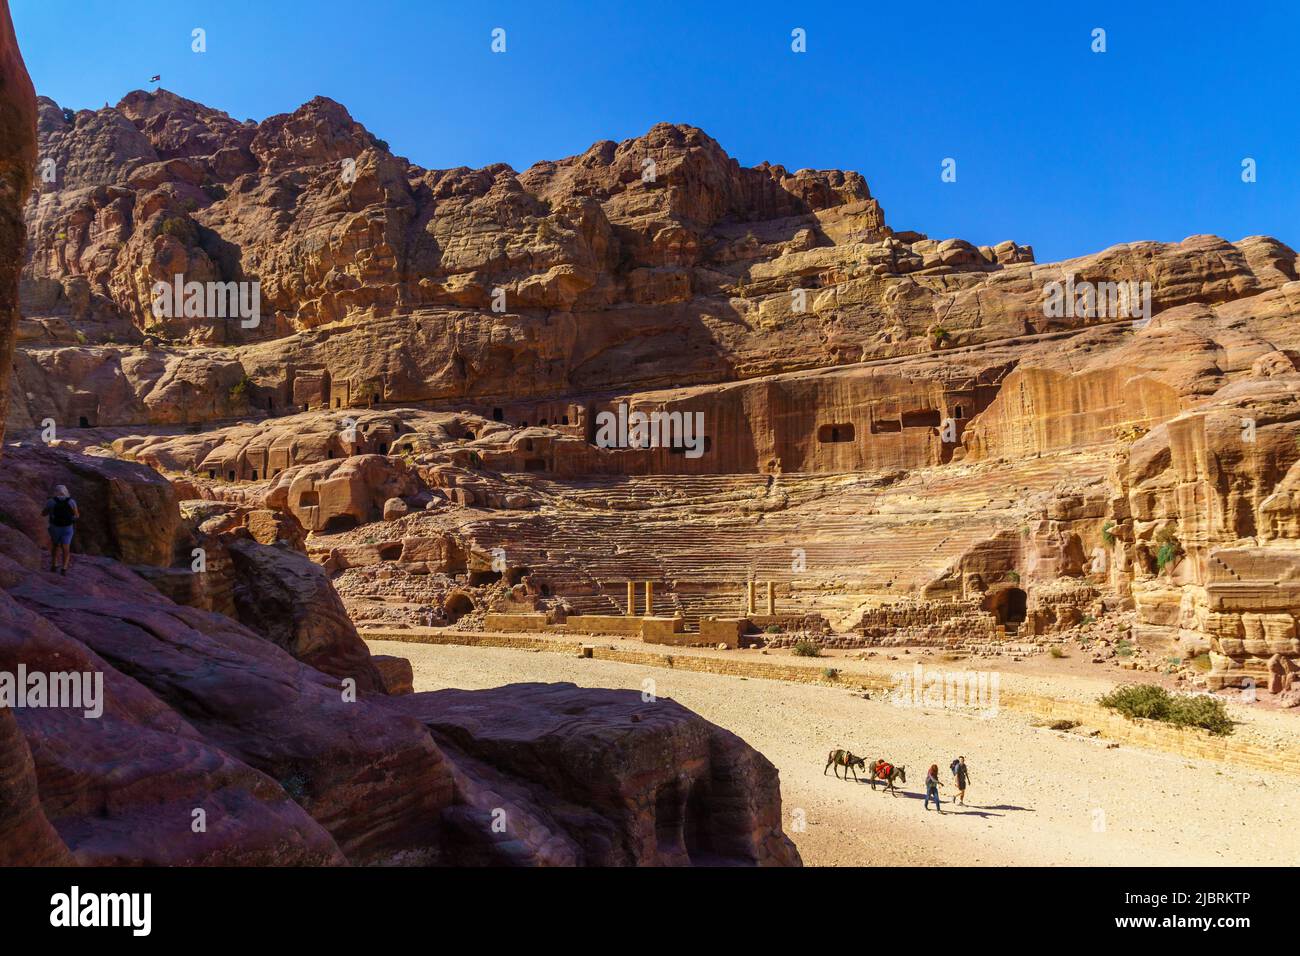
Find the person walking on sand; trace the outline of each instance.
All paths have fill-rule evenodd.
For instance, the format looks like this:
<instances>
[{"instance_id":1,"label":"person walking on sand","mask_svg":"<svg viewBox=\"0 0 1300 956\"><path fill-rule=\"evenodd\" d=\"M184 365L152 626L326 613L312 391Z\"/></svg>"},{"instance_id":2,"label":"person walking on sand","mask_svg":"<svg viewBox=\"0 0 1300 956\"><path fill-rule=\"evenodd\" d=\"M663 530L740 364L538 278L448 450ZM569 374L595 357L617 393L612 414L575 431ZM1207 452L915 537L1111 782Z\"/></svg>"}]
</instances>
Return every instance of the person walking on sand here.
<instances>
[{"instance_id":1,"label":"person walking on sand","mask_svg":"<svg viewBox=\"0 0 1300 956\"><path fill-rule=\"evenodd\" d=\"M936 810L942 814L938 789L941 785L939 782L939 773L937 765L932 765L929 770L925 779L925 808L928 812L930 800L934 801Z\"/></svg>"},{"instance_id":2,"label":"person walking on sand","mask_svg":"<svg viewBox=\"0 0 1300 956\"><path fill-rule=\"evenodd\" d=\"M71 496L66 486L58 484L53 490L53 496L47 500L41 515L47 515L49 519L48 531L51 542L51 573L58 571L65 576L70 563L70 547L73 536L75 523L79 518L79 511L76 501ZM61 568L58 557L62 550L62 563Z\"/></svg>"},{"instance_id":3,"label":"person walking on sand","mask_svg":"<svg viewBox=\"0 0 1300 956\"><path fill-rule=\"evenodd\" d=\"M952 762L950 768L955 780L955 785L957 789L958 793L957 803L964 806L964 796L969 780L969 771L964 756L960 756Z\"/></svg>"}]
</instances>

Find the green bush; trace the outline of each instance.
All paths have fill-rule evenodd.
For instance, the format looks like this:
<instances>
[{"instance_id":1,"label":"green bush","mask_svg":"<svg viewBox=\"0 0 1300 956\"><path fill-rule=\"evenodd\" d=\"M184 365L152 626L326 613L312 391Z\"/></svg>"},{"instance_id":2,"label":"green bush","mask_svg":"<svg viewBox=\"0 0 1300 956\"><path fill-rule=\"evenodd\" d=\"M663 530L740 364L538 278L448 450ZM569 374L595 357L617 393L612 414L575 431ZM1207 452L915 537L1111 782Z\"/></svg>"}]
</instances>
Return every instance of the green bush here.
<instances>
[{"instance_id":1,"label":"green bush","mask_svg":"<svg viewBox=\"0 0 1300 956\"><path fill-rule=\"evenodd\" d=\"M162 220L157 231L162 234L172 236L185 243L191 245L195 242L197 237L192 221L185 217L169 217Z\"/></svg>"},{"instance_id":2,"label":"green bush","mask_svg":"<svg viewBox=\"0 0 1300 956\"><path fill-rule=\"evenodd\" d=\"M247 403L250 397L251 380L245 374L230 390L229 395L231 403L237 405Z\"/></svg>"},{"instance_id":3,"label":"green bush","mask_svg":"<svg viewBox=\"0 0 1300 956\"><path fill-rule=\"evenodd\" d=\"M1130 640L1122 639L1116 642L1116 655L1122 657L1129 657L1133 655L1134 651L1134 646Z\"/></svg>"},{"instance_id":4,"label":"green bush","mask_svg":"<svg viewBox=\"0 0 1300 956\"><path fill-rule=\"evenodd\" d=\"M764 632L768 634L778 634L781 632L781 628L776 625L769 625L764 628Z\"/></svg>"},{"instance_id":5,"label":"green bush","mask_svg":"<svg viewBox=\"0 0 1300 956\"><path fill-rule=\"evenodd\" d=\"M816 643L806 640L801 640L794 644L793 651L796 656L809 657L821 657L821 648Z\"/></svg>"},{"instance_id":6,"label":"green bush","mask_svg":"<svg viewBox=\"0 0 1300 956\"><path fill-rule=\"evenodd\" d=\"M1197 727L1221 736L1233 733L1233 723L1228 715L1223 701L1212 696L1171 694L1161 686L1147 684L1121 685L1097 701L1103 706L1117 711L1125 717L1155 720L1177 726Z\"/></svg>"},{"instance_id":7,"label":"green bush","mask_svg":"<svg viewBox=\"0 0 1300 956\"><path fill-rule=\"evenodd\" d=\"M1115 523L1114 521L1107 521L1103 526L1101 533L1103 541L1108 545L1113 545L1116 539L1113 530Z\"/></svg>"},{"instance_id":8,"label":"green bush","mask_svg":"<svg viewBox=\"0 0 1300 956\"><path fill-rule=\"evenodd\" d=\"M840 673L840 669L828 667L823 669L822 673L825 678L833 681L838 679Z\"/></svg>"},{"instance_id":9,"label":"green bush","mask_svg":"<svg viewBox=\"0 0 1300 956\"><path fill-rule=\"evenodd\" d=\"M1155 541L1157 546L1156 561L1158 573L1163 573L1167 567L1171 567L1177 560L1182 553L1182 548L1170 525L1166 525L1156 536Z\"/></svg>"},{"instance_id":10,"label":"green bush","mask_svg":"<svg viewBox=\"0 0 1300 956\"><path fill-rule=\"evenodd\" d=\"M1050 649L1049 654L1055 659L1060 659L1066 657L1065 651L1059 646L1054 645Z\"/></svg>"}]
</instances>

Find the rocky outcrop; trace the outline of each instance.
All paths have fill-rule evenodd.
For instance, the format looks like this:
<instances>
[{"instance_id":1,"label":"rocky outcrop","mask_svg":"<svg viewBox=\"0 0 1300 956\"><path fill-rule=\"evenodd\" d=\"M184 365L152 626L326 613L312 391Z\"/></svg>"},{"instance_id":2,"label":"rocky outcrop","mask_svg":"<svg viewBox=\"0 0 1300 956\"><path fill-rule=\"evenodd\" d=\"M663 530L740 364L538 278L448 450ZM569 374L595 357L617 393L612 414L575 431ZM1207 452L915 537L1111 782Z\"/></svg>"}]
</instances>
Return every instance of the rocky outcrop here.
<instances>
[{"instance_id":1,"label":"rocky outcrop","mask_svg":"<svg viewBox=\"0 0 1300 956\"><path fill-rule=\"evenodd\" d=\"M72 855L46 817L39 799L35 766L27 743L9 707L0 707L0 866L64 866L73 864Z\"/></svg>"},{"instance_id":2,"label":"rocky outcrop","mask_svg":"<svg viewBox=\"0 0 1300 956\"><path fill-rule=\"evenodd\" d=\"M225 543L233 565L235 611L239 620L303 662L329 675L354 680L359 691L381 692L384 684L325 572L303 554L284 547L235 538Z\"/></svg>"},{"instance_id":3,"label":"rocky outcrop","mask_svg":"<svg viewBox=\"0 0 1300 956\"><path fill-rule=\"evenodd\" d=\"M77 551L113 558L127 564L161 566L171 565L180 532L177 500L172 485L158 473L140 465L111 458L72 453L40 445L26 445L7 452L0 474L0 519L35 541L46 542L46 519L40 513L54 486L64 484L75 498L82 516L77 524Z\"/></svg>"},{"instance_id":4,"label":"rocky outcrop","mask_svg":"<svg viewBox=\"0 0 1300 956\"><path fill-rule=\"evenodd\" d=\"M505 824L491 847L472 844L478 863L514 857L543 865L665 865L741 863L790 866L799 856L780 828L780 805L760 796L772 792L777 771L770 763L730 733L713 726L670 700L644 701L637 691L586 691L569 684L523 684L481 692L444 691L397 698L390 704L428 724L456 767L457 788L467 806L453 814L462 830L472 824L491 833L494 810ZM571 755L581 754L581 772L575 774Z\"/></svg>"},{"instance_id":5,"label":"rocky outcrop","mask_svg":"<svg viewBox=\"0 0 1300 956\"><path fill-rule=\"evenodd\" d=\"M22 265L26 228L22 210L32 180L37 152L37 143L34 134L36 105L34 91L19 50L6 2L0 5L0 111L0 442L3 438L9 407L9 377L19 318L18 280Z\"/></svg>"}]
</instances>

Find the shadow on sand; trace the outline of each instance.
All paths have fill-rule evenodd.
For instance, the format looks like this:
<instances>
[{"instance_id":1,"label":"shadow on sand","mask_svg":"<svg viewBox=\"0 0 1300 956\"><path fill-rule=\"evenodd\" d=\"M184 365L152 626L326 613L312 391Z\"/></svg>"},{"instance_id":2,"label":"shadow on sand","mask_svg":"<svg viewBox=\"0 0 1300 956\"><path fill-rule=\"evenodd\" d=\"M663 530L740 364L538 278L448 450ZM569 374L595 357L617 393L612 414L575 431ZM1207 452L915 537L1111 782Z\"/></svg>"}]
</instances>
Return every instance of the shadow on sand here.
<instances>
[{"instance_id":1,"label":"shadow on sand","mask_svg":"<svg viewBox=\"0 0 1300 956\"><path fill-rule=\"evenodd\" d=\"M979 806L970 804L964 805L956 805L947 800L942 803L944 814L961 815L971 815L983 818L1006 816L1005 812L992 812L999 811L1036 812L1032 808L1010 805ZM892 792L896 795L915 800L924 800L924 792L909 791L900 788ZM869 786L875 791L876 787L871 785L870 781L859 781ZM884 793L890 792L882 788L879 792Z\"/></svg>"}]
</instances>

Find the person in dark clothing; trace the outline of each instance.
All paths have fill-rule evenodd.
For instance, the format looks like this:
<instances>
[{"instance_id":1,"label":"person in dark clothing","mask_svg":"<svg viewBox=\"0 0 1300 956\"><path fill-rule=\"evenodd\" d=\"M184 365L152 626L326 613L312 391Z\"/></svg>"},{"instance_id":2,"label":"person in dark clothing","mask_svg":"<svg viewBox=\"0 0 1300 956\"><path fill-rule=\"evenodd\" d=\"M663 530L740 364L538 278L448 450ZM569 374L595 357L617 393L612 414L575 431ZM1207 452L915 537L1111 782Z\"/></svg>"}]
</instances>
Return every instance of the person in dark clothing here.
<instances>
[{"instance_id":1,"label":"person in dark clothing","mask_svg":"<svg viewBox=\"0 0 1300 956\"><path fill-rule=\"evenodd\" d=\"M964 794L969 781L969 771L964 756L960 756L953 761L951 768L955 780L955 784L958 791L958 803L964 806Z\"/></svg>"},{"instance_id":2,"label":"person in dark clothing","mask_svg":"<svg viewBox=\"0 0 1300 956\"><path fill-rule=\"evenodd\" d=\"M77 504L64 485L58 485L53 490L53 495L47 501L41 514L49 517L48 531L51 541L51 572L58 571L65 576L70 563L70 547L73 536L75 522L80 518ZM59 555L62 550L62 562L60 568Z\"/></svg>"}]
</instances>

